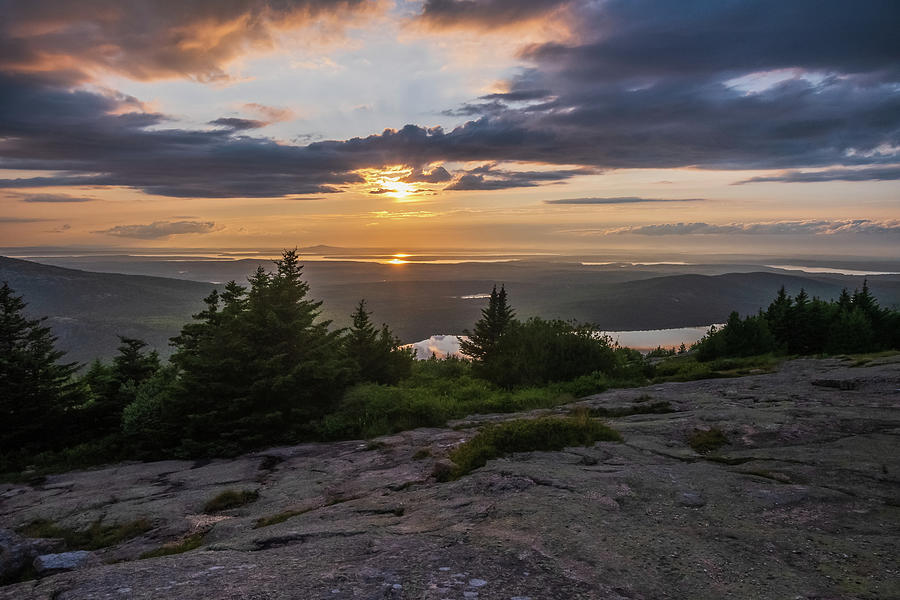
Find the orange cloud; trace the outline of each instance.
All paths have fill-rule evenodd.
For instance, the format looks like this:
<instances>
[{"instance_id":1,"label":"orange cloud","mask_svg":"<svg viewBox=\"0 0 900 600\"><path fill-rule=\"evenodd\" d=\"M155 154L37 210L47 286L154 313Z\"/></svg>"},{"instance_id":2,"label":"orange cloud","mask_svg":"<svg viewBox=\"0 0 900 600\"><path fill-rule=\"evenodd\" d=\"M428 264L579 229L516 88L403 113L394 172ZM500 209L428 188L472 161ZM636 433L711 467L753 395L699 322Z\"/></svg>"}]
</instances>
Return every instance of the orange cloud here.
<instances>
[{"instance_id":1,"label":"orange cloud","mask_svg":"<svg viewBox=\"0 0 900 600\"><path fill-rule=\"evenodd\" d=\"M6 3L0 33L4 45L0 54L0 69L12 72L53 74L56 79L88 81L96 71L112 71L138 80L189 77L202 81L228 81L227 64L249 51L273 49L277 37L283 32L318 25L340 26L349 16L383 9L382 3L363 0L248 0L234 2L211 0L141 2L137 0L87 0L79 2L57 2L50 0Z\"/></svg>"}]
</instances>

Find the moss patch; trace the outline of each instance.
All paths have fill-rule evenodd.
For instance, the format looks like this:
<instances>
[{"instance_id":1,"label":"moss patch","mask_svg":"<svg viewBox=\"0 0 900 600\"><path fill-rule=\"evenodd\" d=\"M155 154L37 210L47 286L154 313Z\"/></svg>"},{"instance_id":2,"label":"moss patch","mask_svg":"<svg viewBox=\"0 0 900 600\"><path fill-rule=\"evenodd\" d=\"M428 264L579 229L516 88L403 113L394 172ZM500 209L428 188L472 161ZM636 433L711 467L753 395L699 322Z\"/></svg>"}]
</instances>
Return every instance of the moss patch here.
<instances>
[{"instance_id":1,"label":"moss patch","mask_svg":"<svg viewBox=\"0 0 900 600\"><path fill-rule=\"evenodd\" d=\"M694 451L700 454L705 454L718 449L730 442L723 432L717 428L712 428L707 430L695 429L688 437L687 442Z\"/></svg>"},{"instance_id":2,"label":"moss patch","mask_svg":"<svg viewBox=\"0 0 900 600\"><path fill-rule=\"evenodd\" d=\"M473 438L453 450L449 456L456 466L448 478L458 478L486 464L488 460L515 452L542 451L553 451L572 446L587 446L599 441L622 441L621 434L582 413L576 416L564 418L550 417L535 419L516 420L486 427Z\"/></svg>"}]
</instances>

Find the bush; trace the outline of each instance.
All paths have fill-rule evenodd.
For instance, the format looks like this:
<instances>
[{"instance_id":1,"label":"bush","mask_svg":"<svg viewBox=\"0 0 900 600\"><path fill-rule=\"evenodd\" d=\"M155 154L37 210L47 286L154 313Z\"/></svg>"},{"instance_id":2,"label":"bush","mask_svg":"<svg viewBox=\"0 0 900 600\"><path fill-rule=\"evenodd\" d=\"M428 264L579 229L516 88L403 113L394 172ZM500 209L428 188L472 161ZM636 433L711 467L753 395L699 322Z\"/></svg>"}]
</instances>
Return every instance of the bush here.
<instances>
[{"instance_id":1,"label":"bush","mask_svg":"<svg viewBox=\"0 0 900 600\"><path fill-rule=\"evenodd\" d=\"M545 320L533 317L524 322L514 321L507 326L507 330L495 345L489 361L477 364L478 370L487 379L506 388L544 385L550 382L568 381L597 371L610 372L617 366L617 360L610 338L596 335L593 326L576 324L558 320Z\"/></svg>"},{"instance_id":2,"label":"bush","mask_svg":"<svg viewBox=\"0 0 900 600\"><path fill-rule=\"evenodd\" d=\"M543 451L555 451L571 446L587 446L599 441L622 441L619 433L598 421L590 419L585 413L576 416L563 418L551 417L511 421L486 427L473 438L459 446L450 453L450 458L456 466L451 476L457 478L485 465L488 460L515 452Z\"/></svg>"},{"instance_id":3,"label":"bush","mask_svg":"<svg viewBox=\"0 0 900 600\"><path fill-rule=\"evenodd\" d=\"M348 390L337 410L319 421L317 431L320 438L329 439L369 438L421 427L443 427L448 420L476 414L513 412L538 408L549 408L570 402L574 399L567 385L555 385L506 390L466 374L454 378L435 375L446 366L434 367L448 362L450 371L468 373L470 368L458 366L464 361L443 361L420 361L431 364L424 369L418 368L413 377L397 386L362 384ZM600 390L597 378L588 378L571 387L590 394Z\"/></svg>"},{"instance_id":4,"label":"bush","mask_svg":"<svg viewBox=\"0 0 900 600\"><path fill-rule=\"evenodd\" d=\"M251 503L257 500L259 495L257 491L253 490L225 490L205 503L203 510L204 513L213 513L240 507Z\"/></svg>"}]
</instances>

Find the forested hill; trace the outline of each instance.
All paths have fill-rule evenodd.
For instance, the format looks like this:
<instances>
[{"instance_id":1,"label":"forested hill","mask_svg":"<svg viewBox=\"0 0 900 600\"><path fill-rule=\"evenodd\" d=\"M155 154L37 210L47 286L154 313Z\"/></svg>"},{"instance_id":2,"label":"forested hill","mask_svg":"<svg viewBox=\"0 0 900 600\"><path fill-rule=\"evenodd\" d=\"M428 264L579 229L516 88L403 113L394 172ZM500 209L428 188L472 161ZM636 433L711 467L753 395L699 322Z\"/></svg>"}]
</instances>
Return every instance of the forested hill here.
<instances>
[{"instance_id":1,"label":"forested hill","mask_svg":"<svg viewBox=\"0 0 900 600\"><path fill-rule=\"evenodd\" d=\"M836 299L844 287L852 291L863 284L863 277L805 274L801 276L769 272L731 273L716 276L696 275L677 275L630 281L608 286L594 286L589 296L561 303L552 311L597 323L604 329L652 329L724 322L732 310L744 315L755 313L761 308L765 309L782 285L789 294L797 294L802 287L809 295L826 299ZM874 295L884 307L894 307L900 303L900 276L880 276L867 279Z\"/></svg>"},{"instance_id":2,"label":"forested hill","mask_svg":"<svg viewBox=\"0 0 900 600\"><path fill-rule=\"evenodd\" d=\"M520 316L588 320L607 330L647 329L702 325L725 321L732 309L746 315L768 305L782 284L790 295L805 287L810 296L837 298L843 286L851 290L862 285L863 277L765 272L728 273L723 275L657 274L623 268L608 271L565 264L519 263L436 265L407 265L394 271L369 263L310 263L308 270L312 297L324 300L323 315L344 326L359 299L365 298L377 324L385 321L404 342L413 342L438 333L461 333L477 320L486 300L461 298L468 295L489 291L494 283L504 283ZM162 277L88 272L0 257L0 281L6 281L29 303L28 313L33 316L51 316L49 323L72 360L87 362L98 356L108 358L115 354L119 334L143 339L166 355L168 341L197 310L215 284ZM869 287L883 307L900 306L900 276L869 276Z\"/></svg>"},{"instance_id":3,"label":"forested hill","mask_svg":"<svg viewBox=\"0 0 900 600\"><path fill-rule=\"evenodd\" d=\"M213 284L156 277L89 272L43 265L27 261L0 257L0 281L6 281L28 304L26 311L32 317L48 316L48 323L59 338L58 347L67 351L67 359L85 363L97 357L112 357L119 343L118 335L140 338L167 355L168 339L203 306L202 299L214 288Z\"/></svg>"}]
</instances>

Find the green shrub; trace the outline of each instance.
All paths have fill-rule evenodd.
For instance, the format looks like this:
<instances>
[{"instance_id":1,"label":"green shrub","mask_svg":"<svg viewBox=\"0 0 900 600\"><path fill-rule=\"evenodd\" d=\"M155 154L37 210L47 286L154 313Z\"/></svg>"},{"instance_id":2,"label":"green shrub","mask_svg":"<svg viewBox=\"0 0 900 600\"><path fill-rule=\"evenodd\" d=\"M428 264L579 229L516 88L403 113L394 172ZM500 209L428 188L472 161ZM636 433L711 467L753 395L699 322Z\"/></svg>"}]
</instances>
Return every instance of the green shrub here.
<instances>
[{"instance_id":1,"label":"green shrub","mask_svg":"<svg viewBox=\"0 0 900 600\"><path fill-rule=\"evenodd\" d=\"M63 540L67 550L94 550L113 546L123 541L137 537L154 528L148 519L140 519L130 522L112 525L102 525L102 519L92 522L87 529L79 530L63 527L48 520L36 520L18 530L22 535L33 538L58 538Z\"/></svg>"},{"instance_id":2,"label":"green shrub","mask_svg":"<svg viewBox=\"0 0 900 600\"><path fill-rule=\"evenodd\" d=\"M568 381L596 371L609 372L615 368L617 360L610 338L597 335L593 326L556 320L545 320L535 316L523 322L517 320L511 321L487 358L475 365L477 372L492 382L507 388L522 386L540 386L551 382Z\"/></svg>"},{"instance_id":3,"label":"green shrub","mask_svg":"<svg viewBox=\"0 0 900 600\"><path fill-rule=\"evenodd\" d=\"M453 478L457 478L485 465L488 460L515 452L523 452L543 450L547 451L558 450L571 446L587 446L599 441L622 441L619 433L605 425L589 418L584 413L573 417L560 418L556 417L516 420L494 425L487 426L473 438L453 450L450 454L450 459L457 465L452 474Z\"/></svg>"},{"instance_id":4,"label":"green shrub","mask_svg":"<svg viewBox=\"0 0 900 600\"><path fill-rule=\"evenodd\" d=\"M157 549L145 552L139 556L142 559L152 558L177 554L187 552L199 548L202 544L206 532L199 532L189 536L181 541L176 543L164 545Z\"/></svg>"},{"instance_id":5,"label":"green shrub","mask_svg":"<svg viewBox=\"0 0 900 600\"><path fill-rule=\"evenodd\" d=\"M675 381L689 381L715 378L745 376L759 372L773 372L783 359L778 358L771 354L757 356L729 358L720 358L701 363L694 355L680 355L664 360L653 369L654 382Z\"/></svg>"},{"instance_id":6,"label":"green shrub","mask_svg":"<svg viewBox=\"0 0 900 600\"><path fill-rule=\"evenodd\" d=\"M716 450L730 442L723 432L717 428L712 428L707 430L695 429L688 437L688 443L693 450L698 453L703 454Z\"/></svg>"},{"instance_id":7,"label":"green shrub","mask_svg":"<svg viewBox=\"0 0 900 600\"><path fill-rule=\"evenodd\" d=\"M473 414L504 413L558 406L570 402L574 399L567 386L561 385L505 390L467 374L454 378L433 377L420 373L396 387L371 384L360 384L348 390L337 410L323 418L318 425L319 436L326 439L369 438L421 427L443 427L448 420L466 417ZM576 385L584 389L596 390L596 380L586 380ZM420 361L440 364L449 361Z\"/></svg>"},{"instance_id":8,"label":"green shrub","mask_svg":"<svg viewBox=\"0 0 900 600\"><path fill-rule=\"evenodd\" d=\"M257 500L259 495L257 491L253 490L225 490L213 498L206 502L203 508L203 513L213 513L240 507L251 503Z\"/></svg>"}]
</instances>

